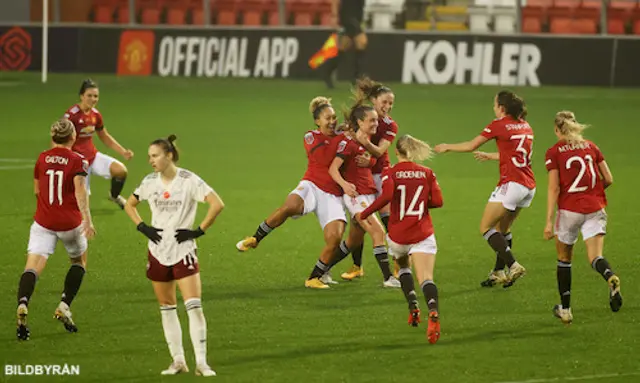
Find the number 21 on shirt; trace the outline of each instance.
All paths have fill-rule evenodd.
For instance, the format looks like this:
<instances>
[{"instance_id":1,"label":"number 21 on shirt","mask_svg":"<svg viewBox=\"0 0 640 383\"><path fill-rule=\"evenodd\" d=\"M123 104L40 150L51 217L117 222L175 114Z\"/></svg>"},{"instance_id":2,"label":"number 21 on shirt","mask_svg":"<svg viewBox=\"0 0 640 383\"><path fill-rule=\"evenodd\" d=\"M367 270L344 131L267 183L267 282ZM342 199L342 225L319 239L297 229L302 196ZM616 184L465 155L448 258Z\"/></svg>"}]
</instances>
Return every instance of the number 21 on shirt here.
<instances>
[{"instance_id":1,"label":"number 21 on shirt","mask_svg":"<svg viewBox=\"0 0 640 383\"><path fill-rule=\"evenodd\" d=\"M530 166L531 162L533 141L534 137L533 135L528 135L523 134L519 135L515 135L511 136L511 140L519 140L518 145L515 151L521 154L521 158L516 156L512 157L512 161L515 166L520 168Z\"/></svg>"}]
</instances>

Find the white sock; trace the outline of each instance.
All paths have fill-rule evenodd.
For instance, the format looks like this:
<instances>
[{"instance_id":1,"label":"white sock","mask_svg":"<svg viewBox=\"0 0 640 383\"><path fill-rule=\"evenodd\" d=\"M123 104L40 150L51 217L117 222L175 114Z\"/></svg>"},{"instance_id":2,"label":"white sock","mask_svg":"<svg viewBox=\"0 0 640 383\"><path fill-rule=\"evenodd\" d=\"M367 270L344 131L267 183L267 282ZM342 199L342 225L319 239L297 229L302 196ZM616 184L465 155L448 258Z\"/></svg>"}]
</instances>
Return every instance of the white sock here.
<instances>
[{"instance_id":1,"label":"white sock","mask_svg":"<svg viewBox=\"0 0 640 383\"><path fill-rule=\"evenodd\" d=\"M193 298L185 301L185 306L188 314L189 320L190 335L194 349L197 365L207 365L207 329L206 320L202 310L201 301L199 298Z\"/></svg>"},{"instance_id":2,"label":"white sock","mask_svg":"<svg viewBox=\"0 0 640 383\"><path fill-rule=\"evenodd\" d=\"M165 338L169 348L169 350L174 362L185 362L184 352L182 342L182 332L177 312L176 305L163 305L159 308L161 309L162 322Z\"/></svg>"}]
</instances>

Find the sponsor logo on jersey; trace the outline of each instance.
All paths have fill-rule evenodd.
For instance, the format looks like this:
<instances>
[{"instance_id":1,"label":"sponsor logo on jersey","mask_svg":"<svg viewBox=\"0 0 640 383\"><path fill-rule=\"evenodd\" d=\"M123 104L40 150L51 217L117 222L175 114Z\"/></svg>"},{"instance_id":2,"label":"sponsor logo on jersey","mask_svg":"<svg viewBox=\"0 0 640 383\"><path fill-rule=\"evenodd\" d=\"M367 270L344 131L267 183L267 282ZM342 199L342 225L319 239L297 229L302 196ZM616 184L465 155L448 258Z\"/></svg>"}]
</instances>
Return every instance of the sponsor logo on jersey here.
<instances>
[{"instance_id":1,"label":"sponsor logo on jersey","mask_svg":"<svg viewBox=\"0 0 640 383\"><path fill-rule=\"evenodd\" d=\"M244 77L287 78L290 74L290 68L298 59L300 47L300 43L296 37L263 37L256 41L243 37L168 36L161 38L158 48L157 65L159 76L212 77Z\"/></svg>"},{"instance_id":2,"label":"sponsor logo on jersey","mask_svg":"<svg viewBox=\"0 0 640 383\"><path fill-rule=\"evenodd\" d=\"M166 190L163 194L163 198L168 199L170 198L171 194L167 191Z\"/></svg>"},{"instance_id":3,"label":"sponsor logo on jersey","mask_svg":"<svg viewBox=\"0 0 640 383\"><path fill-rule=\"evenodd\" d=\"M542 60L542 54L539 47L533 44L475 42L471 44L464 41L454 43L442 40L428 41L410 41L405 41L402 75L402 83L437 84L467 84L525 86L523 85L540 86L540 81L537 72Z\"/></svg>"}]
</instances>

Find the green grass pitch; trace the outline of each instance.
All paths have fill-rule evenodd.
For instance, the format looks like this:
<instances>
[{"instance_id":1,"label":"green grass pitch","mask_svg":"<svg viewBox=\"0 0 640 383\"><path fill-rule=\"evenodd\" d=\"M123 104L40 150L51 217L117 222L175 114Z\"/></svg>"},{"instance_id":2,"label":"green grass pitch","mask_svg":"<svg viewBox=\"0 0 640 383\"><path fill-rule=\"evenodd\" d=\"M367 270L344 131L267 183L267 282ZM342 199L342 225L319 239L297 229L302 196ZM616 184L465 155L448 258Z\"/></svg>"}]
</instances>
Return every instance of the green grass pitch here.
<instances>
[{"instance_id":1,"label":"green grass pitch","mask_svg":"<svg viewBox=\"0 0 640 383\"><path fill-rule=\"evenodd\" d=\"M399 290L384 290L371 252L364 255L366 278L324 291L309 291L302 285L318 256L324 240L314 216L289 222L272 233L256 251L240 254L233 248L238 239L253 233L256 227L296 186L306 167L302 134L313 127L307 104L315 95L331 95L338 106L350 97L346 83L328 93L320 83L265 80L125 78L95 75L101 87L100 108L110 133L137 155L127 164L130 173L124 193L127 197L150 170L145 158L148 142L175 132L181 152L181 166L199 173L221 195L227 207L207 235L199 240L204 310L208 320L209 358L221 382L500 382L575 378L605 382L632 382L640 379L639 266L640 230L638 160L638 90L577 88L516 88L527 101L535 134L534 170L540 186L532 207L524 212L514 227L514 252L529 274L510 289L483 289L478 285L492 265L493 255L478 231L480 215L498 177L497 163L476 163L471 155L447 154L430 161L444 191L445 207L432 213L439 245L436 278L440 293L442 336L435 347L426 342L423 325L419 330L406 326L406 304ZM15 296L35 206L30 168L8 169L25 163L0 162L0 222L2 267L0 271L0 364L78 364L82 373L75 377L39 377L40 381L144 382L193 380L193 374L161 379L159 372L171 363L151 285L145 276L146 242L123 212L107 201L109 182L92 178L92 208L98 236L89 246L88 274L72 309L80 332L69 335L52 317L69 263L61 245L38 282L30 307L31 341L18 343L15 338ZM624 307L616 315L609 310L606 283L589 267L582 243L577 246L573 270L574 325L565 328L550 312L558 298L555 278L556 258L554 244L542 240L546 199L545 150L554 143L553 115L563 108L575 111L579 119L594 126L585 134L602 148L616 181L608 192L610 224L604 252L623 282ZM82 75L52 75L48 84L39 84L37 75L5 75L0 76L1 158L34 160L48 145L48 126L75 102ZM433 144L471 139L493 118L492 98L498 88L455 86L414 86L390 84L397 95L393 115L403 133L410 133ZM193 370L193 359L184 306L179 304L187 360ZM19 382L37 379L2 374L0 381ZM334 277L351 265L347 260L334 271ZM146 205L140 211L149 218ZM494 150L491 142L483 150Z\"/></svg>"}]
</instances>

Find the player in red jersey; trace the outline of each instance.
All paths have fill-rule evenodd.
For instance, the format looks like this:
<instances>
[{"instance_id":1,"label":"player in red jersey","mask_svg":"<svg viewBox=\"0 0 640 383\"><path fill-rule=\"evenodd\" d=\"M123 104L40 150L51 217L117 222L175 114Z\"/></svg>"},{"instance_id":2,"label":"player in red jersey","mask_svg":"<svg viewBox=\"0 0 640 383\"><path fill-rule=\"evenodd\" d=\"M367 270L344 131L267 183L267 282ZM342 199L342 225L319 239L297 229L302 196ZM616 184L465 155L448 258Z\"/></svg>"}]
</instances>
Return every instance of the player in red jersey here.
<instances>
[{"instance_id":1,"label":"player in red jersey","mask_svg":"<svg viewBox=\"0 0 640 383\"><path fill-rule=\"evenodd\" d=\"M268 234L281 225L289 218L297 218L313 212L316 216L324 232L325 246L310 276L305 282L305 287L325 289L330 287L320 279L328 270L330 262L335 258L335 253L349 253L348 247L345 241L341 241L345 230L346 218L341 200L342 192L339 185L331 178L328 172L329 167L334 157L336 141L340 139L336 134L337 119L335 111L327 97L315 97L310 104L310 111L318 129L307 132L304 136L304 145L308 160L307 170L297 187L290 193L282 206L277 209L264 221L259 225L254 235L238 242L236 247L239 251L243 252L256 247Z\"/></svg>"},{"instance_id":2,"label":"player in red jersey","mask_svg":"<svg viewBox=\"0 0 640 383\"><path fill-rule=\"evenodd\" d=\"M620 279L613 271L608 262L603 256L604 238L607 222L605 189L613 183L613 178L602 152L594 143L581 137L586 126L577 122L574 113L569 111L560 111L555 118L555 133L559 141L547 151L545 163L549 176L547 206L547 219L543 237L548 240L556 236L556 247L558 255L557 274L558 289L562 303L553 308L554 315L566 324L571 323L573 318L570 306L571 290L571 263L573 255L573 248L581 231L586 246L587 256L593 269L599 273L607 282L610 290L609 298L611 310L616 312L622 307L622 298L620 292ZM557 210L554 234L553 222L556 205Z\"/></svg>"},{"instance_id":3,"label":"player in red jersey","mask_svg":"<svg viewBox=\"0 0 640 383\"><path fill-rule=\"evenodd\" d=\"M472 152L491 139L495 139L499 150L498 154L491 154L476 152L476 157L481 160L490 159L500 160L500 179L486 206L480 225L480 231L496 254L496 263L487 280L482 282L481 286L490 287L500 283L507 288L526 273L525 268L516 261L511 251L512 243L511 227L521 209L530 206L535 194L536 187L534 175L531 166L532 147L534 138L533 131L526 120L526 109L524 100L510 91L500 91L494 99L494 111L496 119L485 128L482 133L470 141L456 144L440 144L435 147L436 153L455 152ZM507 274L503 269L508 266Z\"/></svg>"},{"instance_id":4,"label":"player in red jersey","mask_svg":"<svg viewBox=\"0 0 640 383\"><path fill-rule=\"evenodd\" d=\"M71 120L75 126L77 134L77 139L73 150L85 156L90 165L87 177L87 189L90 195L90 188L89 179L92 174L111 180L110 200L123 208L126 201L120 194L123 188L127 175L127 168L119 161L98 151L93 142L94 132L106 146L120 154L124 159L129 160L133 157L133 152L121 146L109 133L105 127L101 113L94 107L98 104L99 94L98 85L90 79L86 79L82 84L79 93L81 101L67 110L63 118Z\"/></svg>"},{"instance_id":5,"label":"player in red jersey","mask_svg":"<svg viewBox=\"0 0 640 383\"><path fill-rule=\"evenodd\" d=\"M358 213L362 211L375 200L377 190L370 167L362 167L358 165L358 157L364 155L371 157L371 166L375 166L375 160L355 138L355 134L363 134L370 137L375 134L378 124L378 115L373 107L357 102L351 109L347 117L348 127L342 140L338 143L334 159L329 169L329 173L333 179L344 190L343 201L352 218ZM400 283L392 274L390 270L388 255L384 240L385 232L383 227L376 217L370 217L366 220L360 221L352 220L349 237L351 246L360 247L364 240L365 231L372 238L373 248L373 253L383 274L383 287L400 287ZM341 260L335 259L332 266Z\"/></svg>"},{"instance_id":6,"label":"player in red jersey","mask_svg":"<svg viewBox=\"0 0 640 383\"><path fill-rule=\"evenodd\" d=\"M71 150L76 138L76 132L72 123L67 120L58 120L51 127L52 148L40 154L34 169L34 188L37 199L37 206L30 232L26 265L20 279L17 297L18 301L17 314L17 336L19 340L28 340L31 332L27 326L28 305L35 288L37 279L44 269L49 256L54 253L58 239L62 242L70 258L71 266L66 276L61 301L55 311L55 318L61 321L68 332L77 332L77 327L73 321L70 306L78 292L85 272L86 262L87 238L92 238L95 234L89 209L88 197L85 187L85 178L87 174L88 164L84 157Z\"/></svg>"},{"instance_id":7,"label":"player in red jersey","mask_svg":"<svg viewBox=\"0 0 640 383\"><path fill-rule=\"evenodd\" d=\"M417 328L420 321L420 313L409 258L413 257L413 264L429 310L427 337L430 343L436 343L440 335L440 327L438 307L438 291L433 279L433 275L437 246L429 210L443 206L442 192L432 170L414 162L425 160L431 156L431 148L427 144L406 134L397 141L396 150L399 163L385 170L383 177L383 193L359 215L359 219L367 219L378 210L391 202L391 213L389 223L388 240L389 248L401 267L399 274L402 289L409 305L409 324Z\"/></svg>"},{"instance_id":8,"label":"player in red jersey","mask_svg":"<svg viewBox=\"0 0 640 383\"><path fill-rule=\"evenodd\" d=\"M398 132L398 126L389 115L394 104L395 96L391 89L366 77L357 81L356 86L355 97L358 102L370 102L378 115L378 125L376 131L372 136L362 133L356 135L356 138L370 154L376 158L376 163L371 169L376 187L376 196L379 196L382 190L382 171L390 166L388 151ZM362 245L351 250L354 264L351 269L341 275L343 279L350 280L363 276L362 259ZM386 229L388 225L389 213L389 206L384 206L378 213ZM395 275L399 270L399 266L395 262Z\"/></svg>"}]
</instances>

